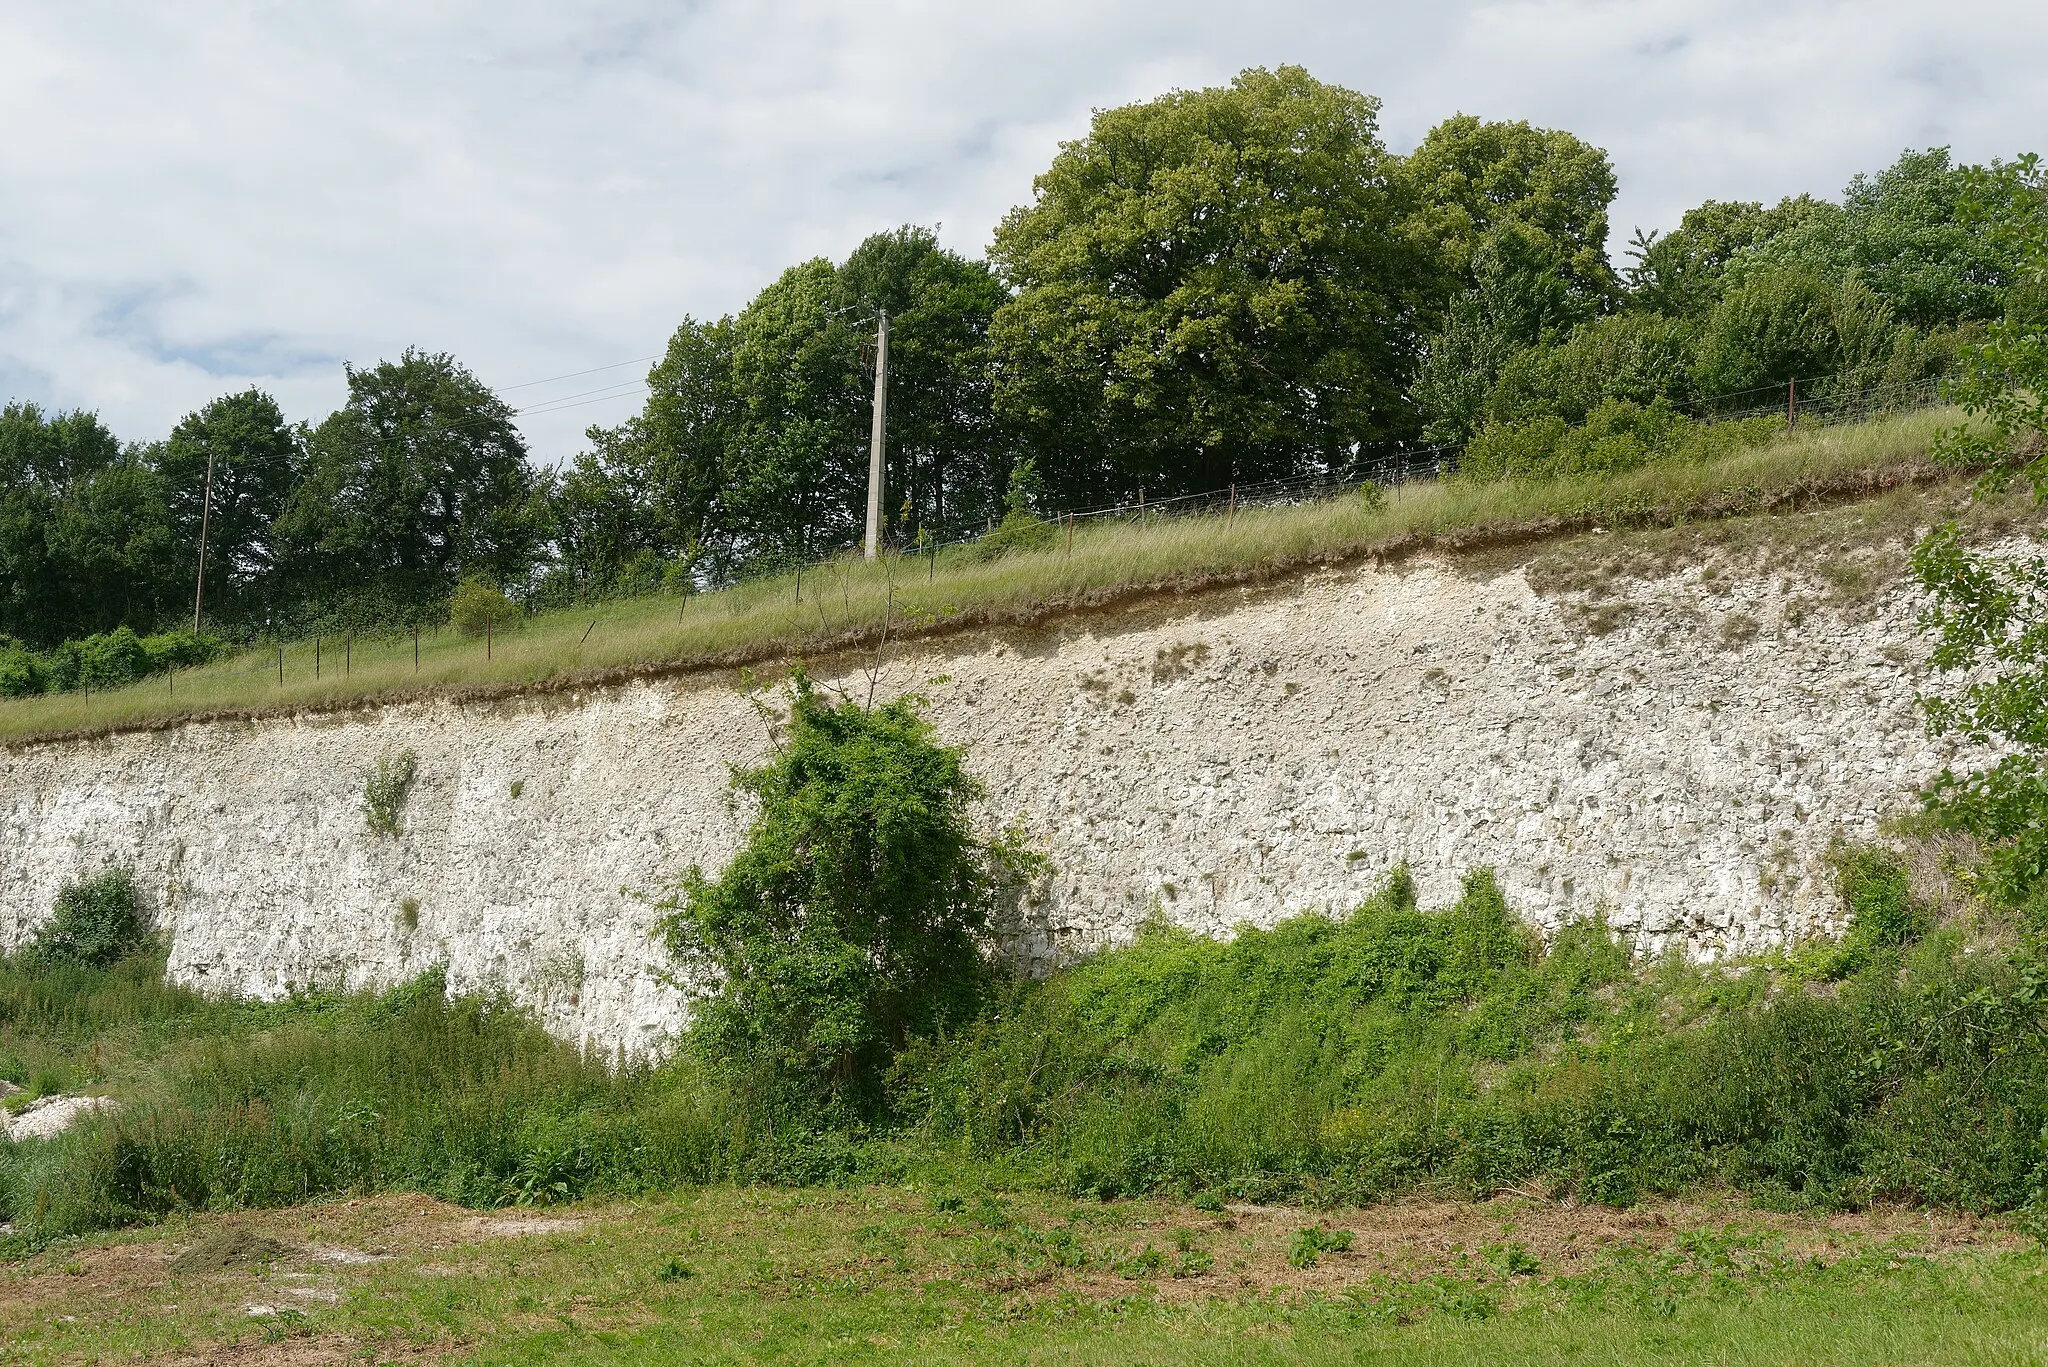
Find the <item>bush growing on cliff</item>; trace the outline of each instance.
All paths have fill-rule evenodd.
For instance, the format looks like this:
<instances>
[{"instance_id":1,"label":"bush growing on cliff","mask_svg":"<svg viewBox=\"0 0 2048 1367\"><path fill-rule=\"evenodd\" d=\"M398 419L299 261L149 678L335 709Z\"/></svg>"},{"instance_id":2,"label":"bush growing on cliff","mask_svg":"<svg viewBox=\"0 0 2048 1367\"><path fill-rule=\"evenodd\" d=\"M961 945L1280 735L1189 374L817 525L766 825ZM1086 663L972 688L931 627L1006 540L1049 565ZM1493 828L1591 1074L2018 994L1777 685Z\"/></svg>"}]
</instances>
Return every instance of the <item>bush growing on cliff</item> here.
<instances>
[{"instance_id":1,"label":"bush growing on cliff","mask_svg":"<svg viewBox=\"0 0 2048 1367\"><path fill-rule=\"evenodd\" d=\"M691 868L671 902L665 924L669 948L699 986L693 1031L696 1044L778 1105L830 1103L860 1114L872 1109L894 1052L915 1036L944 1030L973 1015L986 977L980 940L999 897L1033 862L1016 838L977 836L969 809L983 791L962 765L962 750L940 744L912 698L868 708L848 699L833 703L801 672L788 686L787 730L769 763L734 774L733 789L759 803L741 848L718 879Z\"/></svg>"},{"instance_id":2,"label":"bush growing on cliff","mask_svg":"<svg viewBox=\"0 0 2048 1367\"><path fill-rule=\"evenodd\" d=\"M367 827L373 834L397 837L401 833L400 818L417 773L417 754L409 748L398 752L382 754L365 775L363 807Z\"/></svg>"},{"instance_id":3,"label":"bush growing on cliff","mask_svg":"<svg viewBox=\"0 0 2048 1367\"><path fill-rule=\"evenodd\" d=\"M33 965L71 964L104 969L141 946L148 930L133 877L127 869L116 867L92 877L66 883L57 894L50 916L39 925L26 950L26 958Z\"/></svg>"}]
</instances>

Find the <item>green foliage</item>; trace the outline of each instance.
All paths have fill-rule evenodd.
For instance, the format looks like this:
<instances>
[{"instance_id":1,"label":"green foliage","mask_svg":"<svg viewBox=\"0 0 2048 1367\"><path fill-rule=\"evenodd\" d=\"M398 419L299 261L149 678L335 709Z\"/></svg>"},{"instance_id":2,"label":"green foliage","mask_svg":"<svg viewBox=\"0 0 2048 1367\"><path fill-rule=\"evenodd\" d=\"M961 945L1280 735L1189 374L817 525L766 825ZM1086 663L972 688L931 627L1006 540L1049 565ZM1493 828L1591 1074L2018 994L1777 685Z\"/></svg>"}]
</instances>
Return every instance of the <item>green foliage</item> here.
<instances>
[{"instance_id":1,"label":"green foliage","mask_svg":"<svg viewBox=\"0 0 2048 1367\"><path fill-rule=\"evenodd\" d=\"M890 313L889 487L907 505L904 527L959 528L994 514L1009 453L994 426L985 333L1004 292L987 266L943 249L930 229L907 227L867 238L840 265L818 258L789 268L735 316L708 323L686 318L648 379L652 392L644 413L617 428L592 430L592 446L551 491L550 506L560 560L541 589L546 602L598 598L651 588L681 559L715 574L811 557L856 538L864 521L875 309Z\"/></svg>"},{"instance_id":2,"label":"green foliage","mask_svg":"<svg viewBox=\"0 0 2048 1367\"><path fill-rule=\"evenodd\" d=\"M99 689L117 688L170 669L193 667L224 655L231 647L219 638L178 630L140 638L124 625L112 632L62 643L48 653L31 652L17 639L0 637L0 696L15 697L67 692L84 686Z\"/></svg>"},{"instance_id":3,"label":"green foliage","mask_svg":"<svg viewBox=\"0 0 2048 1367\"><path fill-rule=\"evenodd\" d=\"M833 704L800 672L789 684L786 732L769 763L734 774L734 790L759 803L740 850L715 881L693 867L668 906L667 943L696 986L694 1042L778 1106L838 1105L858 1114L872 1109L894 1052L910 1038L946 1030L974 1013L988 977L979 942L1000 899L1034 863L1014 838L980 839L968 811L982 790L964 769L960 750L940 745L912 698L868 708L849 700Z\"/></svg>"},{"instance_id":4,"label":"green foliage","mask_svg":"<svg viewBox=\"0 0 2048 1367\"><path fill-rule=\"evenodd\" d=\"M1636 232L1630 252L1637 260L1628 272L1628 285L1633 305L1674 318L1702 318L1722 296L1727 266L1745 252L1790 230L1823 210L1822 202L1804 195L1785 199L1768 211L1760 203L1707 201L1683 214L1679 228L1668 234Z\"/></svg>"},{"instance_id":5,"label":"green foliage","mask_svg":"<svg viewBox=\"0 0 2048 1367\"><path fill-rule=\"evenodd\" d=\"M1731 276L1791 269L1838 282L1853 274L1862 278L1891 313L1922 329L1946 322L1993 319L2004 311L2004 294L2014 280L2014 241L2004 231L2016 201L1997 192L1987 196L1983 171L1953 166L1947 148L1903 152L1891 166L1875 175L1857 174L1847 186L1840 204L1813 202L1794 213L1780 231L1766 235L1732 262Z\"/></svg>"},{"instance_id":6,"label":"green foliage","mask_svg":"<svg viewBox=\"0 0 2048 1367\"><path fill-rule=\"evenodd\" d=\"M118 866L93 877L66 883L57 895L50 915L38 925L24 952L27 962L39 966L66 964L103 969L141 947L148 930L131 872Z\"/></svg>"},{"instance_id":7,"label":"green foliage","mask_svg":"<svg viewBox=\"0 0 2048 1367\"><path fill-rule=\"evenodd\" d=\"M372 834L396 837L401 834L400 817L417 774L417 754L409 748L394 753L388 752L380 756L365 775L363 809L367 827Z\"/></svg>"},{"instance_id":8,"label":"green foliage","mask_svg":"<svg viewBox=\"0 0 2048 1367\"><path fill-rule=\"evenodd\" d=\"M304 469L306 436L304 428L287 423L275 399L257 389L220 397L182 419L155 454L155 468L162 478L171 525L180 547L197 548L205 503L205 605L209 620L243 628L261 624L265 609L283 606L282 587L276 580L275 524ZM211 497L206 496L211 462Z\"/></svg>"},{"instance_id":9,"label":"green foliage","mask_svg":"<svg viewBox=\"0 0 2048 1367\"><path fill-rule=\"evenodd\" d=\"M1612 315L1581 325L1559 344L1526 348L1503 367L1485 402L1485 414L1496 422L1512 424L1553 415L1574 424L1585 422L1588 415L1606 401L1617 400L1641 406L1682 403L1691 397L1694 330L1690 323L1646 313L1631 312Z\"/></svg>"},{"instance_id":10,"label":"green foliage","mask_svg":"<svg viewBox=\"0 0 2048 1367\"><path fill-rule=\"evenodd\" d=\"M1045 499L1043 480L1038 477L1034 460L1023 460L1012 469L1006 494L1004 517L998 525L975 543L977 558L994 559L1010 552L1042 549L1054 543L1058 529L1035 510Z\"/></svg>"},{"instance_id":11,"label":"green foliage","mask_svg":"<svg viewBox=\"0 0 2048 1367\"><path fill-rule=\"evenodd\" d=\"M1826 1206L1894 1196L1994 1209L2024 1204L2041 1183L2036 1136L2048 1113L2048 1046L2043 1045L2043 969L2024 952L1967 954L1950 936L1911 941L1920 922L1893 869L1874 858L1845 866L1867 969L1825 996L1785 986L1765 969L1704 970L1669 961L1635 967L1600 925L1572 926L1541 951L1507 912L1490 878L1474 878L1454 908L1423 913L1400 877L1344 922L1308 917L1222 944L1162 931L1015 995L941 1048L913 1050L900 1069L898 1103L932 1144L993 1159L1002 1155L1074 1193L1223 1190L1246 1199L1368 1200L1417 1187L1475 1194L1540 1188L1618 1204L1703 1181L1733 1184L1773 1203Z\"/></svg>"},{"instance_id":12,"label":"green foliage","mask_svg":"<svg viewBox=\"0 0 2048 1367\"><path fill-rule=\"evenodd\" d=\"M2048 882L2048 557L2004 558L1968 547L1955 523L1934 529L1915 549L1911 570L1931 600L1921 624L1937 638L1929 661L1937 672L1966 680L1959 689L1922 696L1932 734L1956 736L2009 752L1990 767L1961 775L1946 769L1926 794L1929 807L1957 827L1992 843L1996 890L2007 903L2022 904Z\"/></svg>"},{"instance_id":13,"label":"green foliage","mask_svg":"<svg viewBox=\"0 0 2048 1367\"><path fill-rule=\"evenodd\" d=\"M1985 486L2000 489L2015 481L2029 483L2038 499L2048 499L2048 309L2041 306L2048 297L2048 172L2031 153L2012 163L1971 171L1966 206L1971 225L2000 241L2015 259L2016 286L2007 316L1993 324L1983 342L1964 348L1962 372L1952 387L1953 396L1963 404L1973 420L1943 435L1936 454L1954 463L1986 470Z\"/></svg>"},{"instance_id":14,"label":"green foliage","mask_svg":"<svg viewBox=\"0 0 2048 1367\"><path fill-rule=\"evenodd\" d=\"M1816 976L1829 980L1846 978L1875 967L1895 972L1901 953L1932 929L1931 912L1912 895L1905 866L1897 856L1876 846L1845 846L1833 852L1832 860L1838 892L1851 919L1841 940L1819 948L1810 963Z\"/></svg>"},{"instance_id":15,"label":"green foliage","mask_svg":"<svg viewBox=\"0 0 2048 1367\"><path fill-rule=\"evenodd\" d=\"M1525 122L1488 122L1462 113L1435 126L1398 168L1398 180L1414 207L1404 230L1422 249L1436 257L1453 280L1464 285L1483 270L1480 262L1489 249L1499 250L1504 224L1523 229L1541 273L1557 281L1563 302L1559 315L1584 317L1600 310L1617 285L1606 255L1609 209L1618 188L1607 153L1562 130L1538 129Z\"/></svg>"},{"instance_id":16,"label":"green foliage","mask_svg":"<svg viewBox=\"0 0 2048 1367\"><path fill-rule=\"evenodd\" d=\"M479 577L469 575L458 584L450 600L449 617L451 623L462 636L474 638L492 630L500 631L517 622L523 611L496 586Z\"/></svg>"},{"instance_id":17,"label":"green foliage","mask_svg":"<svg viewBox=\"0 0 2048 1367\"><path fill-rule=\"evenodd\" d=\"M525 445L508 406L451 356L408 349L398 361L348 371L347 401L310 434L306 469L275 524L282 570L309 617L355 626L426 622L442 608L459 578L472 573L501 584L524 581L539 556L544 519Z\"/></svg>"},{"instance_id":18,"label":"green foliage","mask_svg":"<svg viewBox=\"0 0 2048 1367\"><path fill-rule=\"evenodd\" d=\"M1036 183L1034 200L1005 217L989 256L1016 292L991 321L999 414L1022 434L1055 496L1068 504L1106 501L1149 489L1154 497L1342 466L1356 445L1382 443L1405 422L1399 391L1412 362L1407 321L1430 282L1430 266L1400 233L1403 206L1378 129L1378 102L1290 67L1241 73L1228 87L1175 92L1145 103L1098 111L1086 137L1066 144Z\"/></svg>"},{"instance_id":19,"label":"green foliage","mask_svg":"<svg viewBox=\"0 0 2048 1367\"><path fill-rule=\"evenodd\" d=\"M1300 1227L1291 1238L1288 1247L1288 1263L1298 1268L1314 1267L1324 1252L1349 1252L1354 1241L1351 1231L1322 1225Z\"/></svg>"},{"instance_id":20,"label":"green foliage","mask_svg":"<svg viewBox=\"0 0 2048 1367\"><path fill-rule=\"evenodd\" d=\"M1646 406L1611 398L1598 403L1576 427L1555 414L1515 423L1490 423L1473 438L1458 468L1461 477L1477 481L1574 475L1600 476L1617 474L1662 461L1698 463L1747 447L1767 444L1783 431L1783 421L1775 416L1711 423L1687 420L1659 400Z\"/></svg>"}]
</instances>

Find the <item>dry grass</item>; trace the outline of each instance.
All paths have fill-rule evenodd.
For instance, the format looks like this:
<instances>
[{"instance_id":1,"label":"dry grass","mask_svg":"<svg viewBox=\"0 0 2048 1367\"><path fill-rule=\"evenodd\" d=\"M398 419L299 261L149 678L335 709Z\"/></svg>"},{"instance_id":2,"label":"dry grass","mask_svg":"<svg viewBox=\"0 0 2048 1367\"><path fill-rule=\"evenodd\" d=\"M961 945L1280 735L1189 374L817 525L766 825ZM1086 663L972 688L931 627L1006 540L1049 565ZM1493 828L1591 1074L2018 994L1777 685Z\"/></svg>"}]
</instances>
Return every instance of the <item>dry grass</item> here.
<instances>
[{"instance_id":1,"label":"dry grass","mask_svg":"<svg viewBox=\"0 0 2048 1367\"><path fill-rule=\"evenodd\" d=\"M1925 456L1934 434L1958 415L1938 409L1861 425L1800 433L1705 464L1656 466L1612 478L1414 485L1397 489L1379 511L1352 497L1305 506L1090 527L1048 549L979 562L969 548L869 565L853 559L690 598L652 597L530 618L516 631L487 642L443 630L411 638L302 641L282 649L267 649L112 692L0 702L0 741L146 727L182 718L333 709L424 694L468 694L579 687L629 678L871 647L885 625L898 638L1105 607L1138 596L1271 578L1320 564L1425 551L1472 552L1603 526L1654 526L1806 505L1938 478Z\"/></svg>"}]
</instances>

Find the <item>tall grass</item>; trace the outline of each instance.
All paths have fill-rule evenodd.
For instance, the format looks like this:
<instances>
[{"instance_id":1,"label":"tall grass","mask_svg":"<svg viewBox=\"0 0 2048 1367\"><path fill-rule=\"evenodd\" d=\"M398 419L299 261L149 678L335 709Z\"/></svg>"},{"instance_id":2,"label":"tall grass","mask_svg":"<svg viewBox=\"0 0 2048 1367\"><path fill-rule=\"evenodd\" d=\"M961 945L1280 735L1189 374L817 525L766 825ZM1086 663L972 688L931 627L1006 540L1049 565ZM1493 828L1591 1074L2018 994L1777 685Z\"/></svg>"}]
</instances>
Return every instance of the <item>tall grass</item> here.
<instances>
[{"instance_id":1,"label":"tall grass","mask_svg":"<svg viewBox=\"0 0 2048 1367\"><path fill-rule=\"evenodd\" d=\"M436 973L386 994L312 995L272 1004L209 1001L161 984L161 959L138 956L108 969L0 965L0 1070L33 1082L36 1069L72 1068L41 1085L96 1085L122 1104L61 1138L0 1147L0 1214L23 1244L185 1209L288 1203L325 1193L401 1188L486 1207L709 1182L942 1181L1042 1187L1082 1196L1208 1192L1268 1200L1367 1201L1414 1188L1477 1195L1512 1190L1621 1204L1706 1183L1737 1187L1770 1204L1835 1207L1888 1198L1983 1210L2037 1209L2048 1181L2048 967L2026 943L1995 951L1897 914L1888 894L1856 904L1885 922L1852 934L1858 954L1818 975L1794 959L1715 968L1635 960L1596 920L1574 925L1546 946L1515 917L1483 871L1448 909L1425 911L1399 874L1348 918L1304 917L1220 943L1162 929L1039 983L1016 983L967 1029L905 1049L890 1079L891 1118L875 1128L831 1125L736 1086L689 1048L659 1066L579 1054L500 1001L448 998Z\"/></svg>"},{"instance_id":2,"label":"tall grass","mask_svg":"<svg viewBox=\"0 0 2048 1367\"><path fill-rule=\"evenodd\" d=\"M245 652L230 659L112 691L0 701L0 738L129 726L214 711L321 708L430 690L534 686L653 669L776 658L874 637L887 619L899 633L1011 619L1151 586L1175 586L1441 542L1597 524L1620 526L1749 512L1810 496L1930 474L1924 456L1935 433L1958 419L1953 411L1933 409L1865 424L1790 433L1771 443L1696 463L1667 462L1612 476L1401 485L1379 507L1353 496L1300 506L1083 527L1045 548L986 558L973 547L948 548L934 557L893 557L872 566L855 557L686 599L658 596L536 616L487 642L442 630L412 637L326 638Z\"/></svg>"}]
</instances>

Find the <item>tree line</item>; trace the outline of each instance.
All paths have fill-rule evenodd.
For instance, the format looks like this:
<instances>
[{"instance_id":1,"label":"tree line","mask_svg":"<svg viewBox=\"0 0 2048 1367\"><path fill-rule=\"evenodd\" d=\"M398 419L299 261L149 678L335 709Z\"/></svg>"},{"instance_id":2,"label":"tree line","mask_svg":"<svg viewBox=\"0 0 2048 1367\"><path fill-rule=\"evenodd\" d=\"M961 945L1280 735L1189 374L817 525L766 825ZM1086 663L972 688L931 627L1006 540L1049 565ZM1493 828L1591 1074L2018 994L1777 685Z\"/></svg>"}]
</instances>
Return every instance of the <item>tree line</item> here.
<instances>
[{"instance_id":1,"label":"tree line","mask_svg":"<svg viewBox=\"0 0 2048 1367\"><path fill-rule=\"evenodd\" d=\"M1964 213L1972 172L1940 149L1910 152L1831 199L1701 203L1669 234L1638 233L1621 269L1605 251L1617 178L1606 152L1565 131L1456 115L1402 157L1384 146L1377 100L1287 67L1097 113L1086 136L1064 145L979 260L946 249L928 228L874 234L844 258L794 264L733 316L682 320L652 372L642 412L588 433L586 449L559 471L533 464L509 406L451 356L420 351L347 372L347 401L318 424L291 423L260 390L217 398L155 443L121 443L91 413L0 410L0 629L37 648L126 625L141 632L191 617L206 466L214 465L204 569L206 623L232 638L394 625L440 617L458 580L480 577L536 608L711 581L828 552L857 540L864 511L874 311L891 315L889 536L900 545L990 526L1027 460L1031 498L1062 509L1308 475L1350 476L1391 451L1468 445L1499 474L1614 449L1607 432L1666 434L1686 415L1740 409L1796 379L1810 399L1905 387L1944 375L1992 322L2041 317L2043 294L1984 216L2023 212L2026 182L1992 178L2015 198Z\"/></svg>"}]
</instances>

